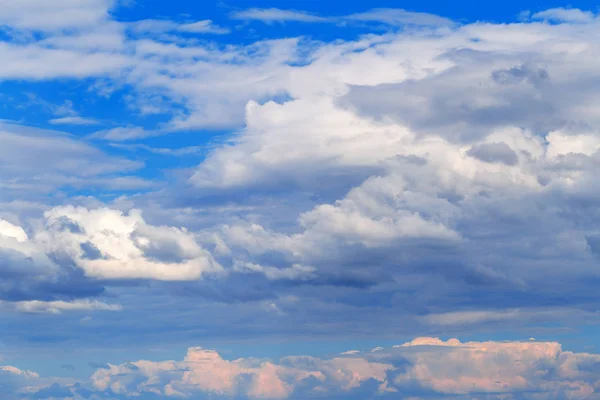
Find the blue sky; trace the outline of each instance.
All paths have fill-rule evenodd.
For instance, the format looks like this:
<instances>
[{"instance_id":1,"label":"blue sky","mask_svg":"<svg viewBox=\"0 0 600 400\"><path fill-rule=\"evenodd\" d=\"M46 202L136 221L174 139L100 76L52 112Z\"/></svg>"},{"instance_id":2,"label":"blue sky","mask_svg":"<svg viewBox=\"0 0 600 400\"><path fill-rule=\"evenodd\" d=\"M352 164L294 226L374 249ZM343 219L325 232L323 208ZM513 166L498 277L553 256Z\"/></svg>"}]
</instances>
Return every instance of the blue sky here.
<instances>
[{"instance_id":1,"label":"blue sky","mask_svg":"<svg viewBox=\"0 0 600 400\"><path fill-rule=\"evenodd\" d=\"M598 268L600 253L597 170L600 161L599 18L592 2L408 2L268 1L214 2L95 0L0 0L0 247L0 399L374 399L593 399L600 395Z\"/></svg>"}]
</instances>

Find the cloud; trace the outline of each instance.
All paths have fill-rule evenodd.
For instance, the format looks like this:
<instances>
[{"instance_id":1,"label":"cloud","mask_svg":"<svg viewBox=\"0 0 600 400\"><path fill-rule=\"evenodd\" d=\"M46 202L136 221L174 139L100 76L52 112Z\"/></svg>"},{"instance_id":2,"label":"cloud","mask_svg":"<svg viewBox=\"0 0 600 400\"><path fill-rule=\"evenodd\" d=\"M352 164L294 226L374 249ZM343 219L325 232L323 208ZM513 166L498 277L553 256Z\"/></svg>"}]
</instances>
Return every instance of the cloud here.
<instances>
[{"instance_id":1,"label":"cloud","mask_svg":"<svg viewBox=\"0 0 600 400\"><path fill-rule=\"evenodd\" d=\"M95 139L101 139L118 142L142 139L154 136L157 136L161 134L159 131L150 131L140 127L128 126L130 127L119 127L106 130L98 131L90 135L90 138Z\"/></svg>"},{"instance_id":2,"label":"cloud","mask_svg":"<svg viewBox=\"0 0 600 400\"><path fill-rule=\"evenodd\" d=\"M406 209L408 205L398 198L394 198L394 194L388 192L387 182L376 178L353 190L348 196L334 205L321 205L300 217L300 222L307 230L309 235L315 235L323 240L329 237L338 237L350 243L359 243L367 247L375 247L388 245L401 238L425 238L429 237L444 240L460 239L460 235L437 221L424 219L418 212L412 212ZM394 200L400 202L398 209L393 206ZM389 209L387 203L393 203Z\"/></svg>"},{"instance_id":3,"label":"cloud","mask_svg":"<svg viewBox=\"0 0 600 400\"><path fill-rule=\"evenodd\" d=\"M72 385L76 380L67 378L49 378L41 377L38 373L18 368L10 365L0 366L0 385L3 398L8 400L29 399L63 399L71 394L71 390L67 387Z\"/></svg>"},{"instance_id":4,"label":"cloud","mask_svg":"<svg viewBox=\"0 0 600 400\"><path fill-rule=\"evenodd\" d=\"M455 339L446 342L431 338L425 338L406 343L403 348L418 346L431 346L430 349L408 353L404 356L412 363L405 373L400 374L394 379L394 383L400 386L416 382L421 387L440 394L463 394L486 393L493 394L512 393L525 398L535 398L537 392L544 393L545 398L561 398L565 396L572 398L585 398L595 392L594 383L590 380L599 366L600 358L596 355L581 353L564 352L559 343L503 342L472 342L462 343Z\"/></svg>"},{"instance_id":5,"label":"cloud","mask_svg":"<svg viewBox=\"0 0 600 400\"><path fill-rule=\"evenodd\" d=\"M432 313L422 318L430 324L445 326L451 326L475 324L489 324L501 322L513 322L516 320L541 321L568 316L578 316L589 320L593 320L597 318L598 314L575 309L567 309L554 308L550 309L538 309L522 310L518 309L500 310L487 310L465 311L451 312L438 314Z\"/></svg>"},{"instance_id":6,"label":"cloud","mask_svg":"<svg viewBox=\"0 0 600 400\"><path fill-rule=\"evenodd\" d=\"M18 399L20 390L35 381L39 380L39 375L34 372L20 369L9 365L0 366L0 385L3 396L11 400Z\"/></svg>"},{"instance_id":7,"label":"cloud","mask_svg":"<svg viewBox=\"0 0 600 400\"><path fill-rule=\"evenodd\" d=\"M305 385L316 387L314 393L349 392L370 380L381 381L385 379L385 370L394 368L388 364L367 361L359 358L335 358L328 361L310 357L290 357L281 360L279 365L266 360L250 359L225 360L216 352L196 347L190 348L182 362L170 361L159 362L139 361L97 370L91 379L96 390L104 392L133 396L151 392L168 397L178 396L189 397L210 393L227 398L276 399L285 399L290 397L294 391Z\"/></svg>"},{"instance_id":8,"label":"cloud","mask_svg":"<svg viewBox=\"0 0 600 400\"><path fill-rule=\"evenodd\" d=\"M204 275L223 273L222 268L209 253L198 245L192 234L183 229L147 224L138 210L133 210L126 214L119 211L105 208L91 210L81 207L66 206L55 208L46 212L44 229L36 233L35 240L49 253L64 254L70 259L90 277L102 279L151 279L173 281L201 279Z\"/></svg>"},{"instance_id":9,"label":"cloud","mask_svg":"<svg viewBox=\"0 0 600 400\"><path fill-rule=\"evenodd\" d=\"M595 204L597 199L591 177L598 159L595 129L599 120L586 101L597 104L597 95L585 89L597 82L592 70L581 69L575 91L569 70L584 67L575 60L586 56L579 50L564 55L549 44L558 36L571 46L582 43L578 31L593 32L593 24L583 26L536 24L474 24L460 27L434 38L405 32L382 41L363 42L359 51L356 43L332 44L315 51L315 61L292 72L303 88L289 84L290 99L283 102L248 102L245 114L246 125L231 141L211 151L190 176L191 191L210 200L210 195L230 196L253 205L251 196L280 197L280 208L292 198L301 203L297 209L275 213L255 208L247 218L237 215L216 234L220 248L231 257L254 265L282 268L297 264L317 268L311 284L361 285L383 291L359 303L348 290L343 297L348 304L402 304L398 292L415 292L418 299L398 313L412 315L439 310L436 314L489 310L488 323L496 323L505 309L522 309L523 315L557 303L556 290L576 309L594 292L584 281L593 271L592 251L588 246L596 229L591 220L581 219L577 204ZM573 313L571 317L555 314L561 321L585 320L584 314ZM527 325L526 319L506 314L506 322ZM570 289L552 284L563 279L573 283ZM377 70L370 74L359 73L367 66ZM314 286L311 293L328 298ZM574 93L583 91L586 102ZM569 260L570 269L558 260ZM552 292L539 282L553 286Z\"/></svg>"},{"instance_id":10,"label":"cloud","mask_svg":"<svg viewBox=\"0 0 600 400\"><path fill-rule=\"evenodd\" d=\"M335 398L358 399L376 396L382 399L396 399L400 393L413 399L444 398L451 396L486 396L491 398L550 399L585 399L598 393L596 382L600 360L597 354L565 352L558 342L519 341L499 342L461 342L457 339L443 340L433 337L421 337L391 348L378 347L375 352L355 352L332 358L321 358L306 356L289 356L276 361L248 358L225 360L217 352L197 347L190 348L182 361L136 361L118 365L109 364L97 370L88 381L67 385L48 382L32 392L52 387L63 390L63 396L77 398L81 395L117 398L207 398L212 397L250 399L288 399ZM9 374L17 375L25 373L13 367L4 367ZM28 373L30 384L39 379L36 373Z\"/></svg>"},{"instance_id":11,"label":"cloud","mask_svg":"<svg viewBox=\"0 0 600 400\"><path fill-rule=\"evenodd\" d=\"M103 21L109 19L109 10L116 3L112 0L85 0L81 1L71 0L59 0L55 2L49 3L38 0L22 0L18 5L9 0L1 0L0 6L3 10L0 22L3 25L13 26L19 29L24 29L38 31L52 31L77 28L85 28Z\"/></svg>"},{"instance_id":12,"label":"cloud","mask_svg":"<svg viewBox=\"0 0 600 400\"><path fill-rule=\"evenodd\" d=\"M10 303L4 303L5 306L14 307L16 311L27 313L44 313L59 314L63 312L84 311L96 310L105 311L121 311L123 308L119 305L112 305L97 301L79 300L69 302L65 301L47 301L31 300L29 301L25 301Z\"/></svg>"},{"instance_id":13,"label":"cloud","mask_svg":"<svg viewBox=\"0 0 600 400\"><path fill-rule=\"evenodd\" d=\"M486 162L494 163L497 162L503 163L507 165L515 165L518 161L518 155L505 143L486 143L474 146L468 150L467 154L480 160Z\"/></svg>"},{"instance_id":14,"label":"cloud","mask_svg":"<svg viewBox=\"0 0 600 400\"><path fill-rule=\"evenodd\" d=\"M533 14L531 18L537 20L544 20L556 22L581 23L585 23L592 22L595 17L594 13L587 11L583 11L579 9L573 8L553 8L544 11Z\"/></svg>"},{"instance_id":15,"label":"cloud","mask_svg":"<svg viewBox=\"0 0 600 400\"><path fill-rule=\"evenodd\" d=\"M212 149L189 176L189 180L172 191L182 216L170 211L155 211L165 219L180 218L196 226L222 266L254 273L232 274L226 280L235 298L243 298L240 280L247 282L248 297L256 298L259 284L269 288L261 293L292 321L299 321L308 311L336 303L325 319L335 319L334 313L367 317L354 307L373 306L372 315L384 315L392 307L395 318L420 321L406 330L433 329L423 315L471 320L470 327L501 320L512 326L529 325L523 316L559 303L568 309L587 308L595 289L585 281L594 274L595 257L593 247L596 218L577 206L597 204L593 175L598 163L596 71L594 47L590 40L598 30L594 24L478 23L434 31L423 30L371 35L352 41L318 44L304 40L268 41L215 53L209 48L141 41L136 51L162 60L160 65L183 64L166 76L143 75L154 89L164 88L189 100L187 111L170 121L179 129L236 121L243 126L227 142ZM188 209L230 201L252 210L208 217L210 207L194 213ZM315 267L310 279L268 279L293 271L294 265ZM279 305L277 297L289 295L319 298L309 306ZM588 313L554 314L562 322L584 321ZM245 85L234 82L238 77L252 83ZM446 324L449 329L460 329L460 324ZM248 49L256 52L256 57L247 57ZM281 92L287 96L267 101ZM552 320L549 312L538 318Z\"/></svg>"},{"instance_id":16,"label":"cloud","mask_svg":"<svg viewBox=\"0 0 600 400\"><path fill-rule=\"evenodd\" d=\"M358 22L376 22L396 26L412 25L425 26L439 26L444 25L451 26L455 23L448 19L431 14L407 11L402 9L384 8L373 9L365 12L335 17L323 17L305 11L291 10L287 10L275 8L252 8L247 10L237 11L230 14L230 18L241 20L252 20L261 21L267 23L292 21L297 22L314 23L321 22L337 23Z\"/></svg>"},{"instance_id":17,"label":"cloud","mask_svg":"<svg viewBox=\"0 0 600 400\"><path fill-rule=\"evenodd\" d=\"M0 41L0 56L11 58L0 66L0 76L4 79L16 80L21 79L46 80L61 78L74 78L101 77L115 74L132 65L132 60L126 56L118 53L104 54L100 52L83 52L76 49L54 48L43 47L36 44L20 45Z\"/></svg>"},{"instance_id":18,"label":"cloud","mask_svg":"<svg viewBox=\"0 0 600 400\"><path fill-rule=\"evenodd\" d=\"M68 117L64 117L56 118L49 120L49 123L56 125L93 125L98 124L97 120L90 118L85 118L77 116L72 116Z\"/></svg>"},{"instance_id":19,"label":"cloud","mask_svg":"<svg viewBox=\"0 0 600 400\"><path fill-rule=\"evenodd\" d=\"M229 29L220 27L216 25L210 20L203 20L187 23L183 23L167 20L142 20L131 23L130 28L137 33L149 33L178 32L198 34L226 34L230 32Z\"/></svg>"},{"instance_id":20,"label":"cloud","mask_svg":"<svg viewBox=\"0 0 600 400\"><path fill-rule=\"evenodd\" d=\"M184 156L191 156L200 154L205 152L208 150L208 146L189 146L172 149L170 148L164 148L152 147L142 144L129 144L111 143L111 146L117 148L126 150L134 152L138 150L143 150L152 153L157 154L177 157Z\"/></svg>"},{"instance_id":21,"label":"cloud","mask_svg":"<svg viewBox=\"0 0 600 400\"><path fill-rule=\"evenodd\" d=\"M135 330L120 338L109 335L111 312L84 325L106 324L85 336L91 342L146 340L150 336L183 342L196 334L262 338L336 336L432 334L441 330L462 333L503 325L503 329L531 328L543 322L573 327L597 317L598 215L599 121L597 23L578 22L494 24L485 22L435 29L441 21L429 16L379 10L360 14L353 22L362 29L369 24L425 24L421 29L390 30L343 41L316 42L306 38L275 38L254 43L226 45L190 34L207 29L207 22L144 21L138 33L132 24L101 16L90 27L68 22L1 43L1 79L46 80L92 84L91 92L126 100L129 111L152 115L143 129L132 119L91 136L112 141L140 141L123 149L139 149L177 156L198 150L197 146L175 150L150 146L149 137L169 133L178 142L182 130L235 130L194 159L168 160L171 165L190 167L169 171L168 179L149 181L157 166L110 154L120 147L91 142L63 133L4 124L0 133L1 186L0 297L14 306L20 302L123 303L123 318L137 321ZM11 331L35 340L19 313L7 313ZM61 326L57 339L73 340L82 335L80 317L73 325ZM57 118L76 118L72 107L46 108ZM66 309L63 315L35 320L70 322ZM401 390L416 390L408 377ZM44 322L50 333L60 322ZM12 30L28 24L14 20ZM394 388L388 380L381 392ZM105 291L118 299L106 300ZM378 379L365 385L382 385Z\"/></svg>"},{"instance_id":22,"label":"cloud","mask_svg":"<svg viewBox=\"0 0 600 400\"><path fill-rule=\"evenodd\" d=\"M287 21L306 22L327 22L328 19L303 11L285 10L274 8L253 8L245 10L232 12L229 18L241 20L256 20L266 22L283 22Z\"/></svg>"},{"instance_id":23,"label":"cloud","mask_svg":"<svg viewBox=\"0 0 600 400\"><path fill-rule=\"evenodd\" d=\"M121 308L117 305L109 305L97 300L82 300L83 297L99 296L103 294L104 286L88 282L68 263L62 264L56 255L46 253L40 244L28 235L23 228L0 219L0 274L2 281L0 296L0 302L5 309L20 312L42 312L59 313L63 311L92 310L108 310L115 311Z\"/></svg>"},{"instance_id":24,"label":"cloud","mask_svg":"<svg viewBox=\"0 0 600 400\"><path fill-rule=\"evenodd\" d=\"M452 26L456 24L453 21L433 14L407 11L402 9L382 8L378 8L365 12L352 14L343 18L352 21L379 22L394 26L414 25L423 26Z\"/></svg>"},{"instance_id":25,"label":"cloud","mask_svg":"<svg viewBox=\"0 0 600 400\"><path fill-rule=\"evenodd\" d=\"M0 220L0 275L7 278L7 284L20 279L24 279L35 276L41 277L54 275L57 269L55 264L30 240L26 232L20 227L4 220ZM11 286L6 284L5 288Z\"/></svg>"},{"instance_id":26,"label":"cloud","mask_svg":"<svg viewBox=\"0 0 600 400\"><path fill-rule=\"evenodd\" d=\"M245 262L236 262L234 265L234 271L245 274L255 273L262 274L270 280L308 280L314 277L315 275L316 268L297 264L287 268L279 268L268 266L263 266L256 264Z\"/></svg>"},{"instance_id":27,"label":"cloud","mask_svg":"<svg viewBox=\"0 0 600 400\"><path fill-rule=\"evenodd\" d=\"M12 238L19 242L24 242L28 240L28 236L26 232L20 227L10 223L10 222L0 219L0 235L8 238Z\"/></svg>"},{"instance_id":28,"label":"cloud","mask_svg":"<svg viewBox=\"0 0 600 400\"><path fill-rule=\"evenodd\" d=\"M31 378L38 378L39 376L37 373L29 371L24 371L12 366L0 366L0 371L2 371L10 373L15 375L19 375Z\"/></svg>"},{"instance_id":29,"label":"cloud","mask_svg":"<svg viewBox=\"0 0 600 400\"><path fill-rule=\"evenodd\" d=\"M2 161L0 168L3 179L1 185L6 201L13 196L19 196L19 199L27 199L26 194L32 196L36 193L46 193L66 186L77 187L107 187L116 186L123 190L130 184L136 187L149 184L142 179L134 179L130 174L141 168L144 164L121 157L109 155L83 141L59 132L33 128L4 123L0 125L0 139L4 145L0 148L0 157Z\"/></svg>"}]
</instances>

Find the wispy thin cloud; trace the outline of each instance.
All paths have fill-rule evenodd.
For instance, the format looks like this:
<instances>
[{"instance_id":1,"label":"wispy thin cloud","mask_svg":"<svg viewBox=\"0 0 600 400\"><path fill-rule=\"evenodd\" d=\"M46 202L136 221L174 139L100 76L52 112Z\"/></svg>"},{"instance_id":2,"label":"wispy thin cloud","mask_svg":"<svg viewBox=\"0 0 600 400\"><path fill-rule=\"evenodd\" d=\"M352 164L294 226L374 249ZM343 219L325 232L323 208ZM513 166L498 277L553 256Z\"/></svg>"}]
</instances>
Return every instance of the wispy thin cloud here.
<instances>
[{"instance_id":1,"label":"wispy thin cloud","mask_svg":"<svg viewBox=\"0 0 600 400\"><path fill-rule=\"evenodd\" d=\"M59 314L63 312L78 311L89 311L93 310L108 311L122 311L123 307L118 304L108 304L97 301L92 301L85 299L87 300L63 301L43 301L37 300L23 301L12 303L4 302L4 306L13 306L16 311L27 313L42 313Z\"/></svg>"},{"instance_id":2,"label":"wispy thin cloud","mask_svg":"<svg viewBox=\"0 0 600 400\"><path fill-rule=\"evenodd\" d=\"M204 20L188 23L180 23L175 21L169 20L148 19L135 22L130 24L129 27L132 31L140 33L147 32L157 33L170 32L177 32L203 34L226 34L231 31L227 28L222 27L215 24L210 20Z\"/></svg>"},{"instance_id":3,"label":"wispy thin cloud","mask_svg":"<svg viewBox=\"0 0 600 400\"><path fill-rule=\"evenodd\" d=\"M382 8L378 8L366 12L353 14L341 18L350 21L377 22L394 26L407 25L431 26L448 25L454 25L454 22L446 18L427 13L406 11L402 9Z\"/></svg>"},{"instance_id":4,"label":"wispy thin cloud","mask_svg":"<svg viewBox=\"0 0 600 400\"><path fill-rule=\"evenodd\" d=\"M152 130L152 131L144 129L145 128L134 126L129 126L127 127L119 127L111 129L98 131L88 136L93 139L100 139L112 141L124 141L140 139L156 136L161 132Z\"/></svg>"},{"instance_id":5,"label":"wispy thin cloud","mask_svg":"<svg viewBox=\"0 0 600 400\"><path fill-rule=\"evenodd\" d=\"M78 116L71 116L65 117L56 118L49 120L49 123L55 125L95 125L100 123L96 120L91 118L86 118Z\"/></svg>"},{"instance_id":6,"label":"wispy thin cloud","mask_svg":"<svg viewBox=\"0 0 600 400\"><path fill-rule=\"evenodd\" d=\"M454 25L453 21L433 14L418 12L413 12L402 9L384 8L373 9L365 12L341 16L324 17L306 11L294 10L289 10L274 8L252 8L247 10L237 11L230 14L230 18L240 20L250 20L261 21L266 23L281 22L331 23L366 22L372 22L381 23L393 26L410 25L429 26Z\"/></svg>"},{"instance_id":7,"label":"wispy thin cloud","mask_svg":"<svg viewBox=\"0 0 600 400\"><path fill-rule=\"evenodd\" d=\"M554 8L533 14L531 18L534 20L542 20L558 22L580 23L584 23L591 22L595 17L594 13L587 11L583 11L579 9L559 8Z\"/></svg>"},{"instance_id":8,"label":"wispy thin cloud","mask_svg":"<svg viewBox=\"0 0 600 400\"><path fill-rule=\"evenodd\" d=\"M130 151L134 151L141 150L156 154L172 156L182 156L193 155L208 151L212 147L208 146L190 146L178 148L170 149L172 148L163 148L153 147L143 144L131 144L131 145L115 143L110 144L111 147L125 150Z\"/></svg>"},{"instance_id":9,"label":"wispy thin cloud","mask_svg":"<svg viewBox=\"0 0 600 400\"><path fill-rule=\"evenodd\" d=\"M305 11L293 10L286 10L275 8L252 8L247 10L237 11L230 14L230 18L238 20L256 20L266 22L283 22L287 21L308 22L330 22L329 18L322 17Z\"/></svg>"}]
</instances>

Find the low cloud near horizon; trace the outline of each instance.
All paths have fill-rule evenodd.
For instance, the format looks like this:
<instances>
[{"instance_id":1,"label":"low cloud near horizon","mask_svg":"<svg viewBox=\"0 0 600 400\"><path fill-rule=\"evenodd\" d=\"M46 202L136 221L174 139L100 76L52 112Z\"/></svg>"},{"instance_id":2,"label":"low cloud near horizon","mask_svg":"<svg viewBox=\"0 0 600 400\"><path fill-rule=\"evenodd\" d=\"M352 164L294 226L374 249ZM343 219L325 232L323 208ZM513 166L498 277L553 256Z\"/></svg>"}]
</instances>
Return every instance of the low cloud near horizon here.
<instances>
[{"instance_id":1,"label":"low cloud near horizon","mask_svg":"<svg viewBox=\"0 0 600 400\"><path fill-rule=\"evenodd\" d=\"M431 337L421 337L390 348L378 347L369 352L347 352L328 358L305 356L287 356L276 362L265 359L253 358L225 359L215 351L196 347L189 348L182 361L134 361L119 365L110 364L98 369L87 381L59 383L41 379L38 374L8 366L0 367L0 376L5 381L21 382L23 386L19 393L35 395L56 392L71 399L98 398L134 398L138 399L177 398L206 399L210 398L269 399L334 398L357 399L371 398L392 399L400 395L415 398L445 398L469 395L488 398L551 399L588 399L597 389L600 370L600 355L564 351L559 343L530 341L516 342L461 342L455 338L445 341Z\"/></svg>"}]
</instances>

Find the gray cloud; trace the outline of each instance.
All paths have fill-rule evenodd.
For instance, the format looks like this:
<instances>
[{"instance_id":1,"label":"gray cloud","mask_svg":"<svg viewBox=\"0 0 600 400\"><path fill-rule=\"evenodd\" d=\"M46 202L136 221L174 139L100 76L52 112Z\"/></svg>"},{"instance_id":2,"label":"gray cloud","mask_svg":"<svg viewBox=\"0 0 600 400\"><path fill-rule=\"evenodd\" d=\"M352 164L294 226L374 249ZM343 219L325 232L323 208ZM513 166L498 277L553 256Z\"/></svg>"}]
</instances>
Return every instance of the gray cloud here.
<instances>
[{"instance_id":1,"label":"gray cloud","mask_svg":"<svg viewBox=\"0 0 600 400\"><path fill-rule=\"evenodd\" d=\"M515 152L505 143L490 143L488 144L484 144L473 146L467 153L468 155L476 158L482 161L493 163L498 162L508 165L514 165L518 162L518 158Z\"/></svg>"}]
</instances>

